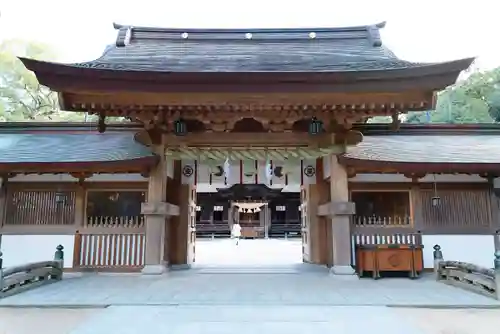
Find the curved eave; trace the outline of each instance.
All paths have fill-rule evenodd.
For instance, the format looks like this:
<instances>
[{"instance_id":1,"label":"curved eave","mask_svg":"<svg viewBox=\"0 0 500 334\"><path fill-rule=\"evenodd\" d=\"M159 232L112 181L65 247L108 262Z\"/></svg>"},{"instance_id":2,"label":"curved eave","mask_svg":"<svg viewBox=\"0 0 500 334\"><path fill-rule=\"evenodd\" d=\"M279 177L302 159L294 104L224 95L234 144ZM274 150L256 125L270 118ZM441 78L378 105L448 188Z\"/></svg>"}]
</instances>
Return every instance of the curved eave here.
<instances>
[{"instance_id":1,"label":"curved eave","mask_svg":"<svg viewBox=\"0 0 500 334\"><path fill-rule=\"evenodd\" d=\"M146 91L150 92L167 90L172 92L171 87L163 88L158 84L175 84L184 92L189 85L197 84L210 86L223 84L230 88L235 85L276 84L314 84L357 83L368 82L410 80L426 78L430 89L440 89L447 85L453 84L461 71L469 67L475 58L469 58L442 63L415 65L405 68L356 71L322 72L170 72L148 71L129 71L108 69L81 67L74 65L40 61L26 58L19 58L27 68L35 73L40 83L56 91L62 92L70 89L74 90L101 91L107 90L112 91L114 82L126 83L131 91ZM435 82L437 77L442 77L444 81Z\"/></svg>"},{"instance_id":2,"label":"curved eave","mask_svg":"<svg viewBox=\"0 0 500 334\"><path fill-rule=\"evenodd\" d=\"M350 167L359 172L363 172L367 173L374 172L403 173L401 174L415 174L415 175L436 173L457 174L483 174L500 175L500 163L470 163L466 162L460 163L434 162L411 162L372 160L359 159L342 156L339 158L339 162L346 167Z\"/></svg>"},{"instance_id":3,"label":"curved eave","mask_svg":"<svg viewBox=\"0 0 500 334\"><path fill-rule=\"evenodd\" d=\"M92 161L70 162L6 162L0 163L0 172L5 173L90 173L141 173L149 171L152 167L156 166L159 160L159 156L150 156L140 158L127 160L105 161Z\"/></svg>"}]
</instances>

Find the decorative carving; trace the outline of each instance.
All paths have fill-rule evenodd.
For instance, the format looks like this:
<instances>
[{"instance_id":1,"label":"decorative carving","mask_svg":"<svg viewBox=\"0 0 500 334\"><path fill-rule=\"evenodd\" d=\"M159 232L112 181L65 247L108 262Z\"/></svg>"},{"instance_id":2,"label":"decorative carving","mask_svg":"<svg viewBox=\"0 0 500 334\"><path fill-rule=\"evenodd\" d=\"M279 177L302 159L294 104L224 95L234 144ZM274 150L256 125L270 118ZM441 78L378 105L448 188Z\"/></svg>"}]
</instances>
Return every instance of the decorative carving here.
<instances>
[{"instance_id":1,"label":"decorative carving","mask_svg":"<svg viewBox=\"0 0 500 334\"><path fill-rule=\"evenodd\" d=\"M182 174L186 177L191 177L194 173L194 171L193 167L189 165L185 165L182 170Z\"/></svg>"},{"instance_id":2,"label":"decorative carving","mask_svg":"<svg viewBox=\"0 0 500 334\"><path fill-rule=\"evenodd\" d=\"M395 268L401 265L401 259L400 255L395 252L394 252L387 258L387 262L393 267Z\"/></svg>"},{"instance_id":3,"label":"decorative carving","mask_svg":"<svg viewBox=\"0 0 500 334\"><path fill-rule=\"evenodd\" d=\"M303 170L304 175L308 177L312 177L316 175L316 168L313 166L311 165L307 165Z\"/></svg>"}]
</instances>

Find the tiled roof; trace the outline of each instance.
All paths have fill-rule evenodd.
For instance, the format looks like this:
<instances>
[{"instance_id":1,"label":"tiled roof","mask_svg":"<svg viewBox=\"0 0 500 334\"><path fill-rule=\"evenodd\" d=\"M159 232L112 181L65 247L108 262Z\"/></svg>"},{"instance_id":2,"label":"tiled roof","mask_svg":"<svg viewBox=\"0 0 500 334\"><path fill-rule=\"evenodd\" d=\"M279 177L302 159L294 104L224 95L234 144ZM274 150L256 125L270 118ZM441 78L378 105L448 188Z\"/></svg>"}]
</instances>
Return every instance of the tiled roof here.
<instances>
[{"instance_id":1,"label":"tiled roof","mask_svg":"<svg viewBox=\"0 0 500 334\"><path fill-rule=\"evenodd\" d=\"M379 31L385 24L365 26L338 28L282 29L171 29L125 26L116 25L118 35L116 43L108 47L100 59L75 65L80 67L129 71L192 72L326 72L401 69L422 65L401 60L382 44Z\"/></svg>"},{"instance_id":2,"label":"tiled roof","mask_svg":"<svg viewBox=\"0 0 500 334\"><path fill-rule=\"evenodd\" d=\"M86 133L3 133L0 136L0 164L17 163L61 163L94 162L108 162L132 160L154 156L150 149L134 141L134 132L114 132L100 134L93 131Z\"/></svg>"},{"instance_id":3,"label":"tiled roof","mask_svg":"<svg viewBox=\"0 0 500 334\"><path fill-rule=\"evenodd\" d=\"M350 147L344 157L349 159L364 160L380 162L407 163L428 163L451 164L500 164L500 135L487 134L439 135L408 135L371 135L365 136L362 143L355 147Z\"/></svg>"}]
</instances>

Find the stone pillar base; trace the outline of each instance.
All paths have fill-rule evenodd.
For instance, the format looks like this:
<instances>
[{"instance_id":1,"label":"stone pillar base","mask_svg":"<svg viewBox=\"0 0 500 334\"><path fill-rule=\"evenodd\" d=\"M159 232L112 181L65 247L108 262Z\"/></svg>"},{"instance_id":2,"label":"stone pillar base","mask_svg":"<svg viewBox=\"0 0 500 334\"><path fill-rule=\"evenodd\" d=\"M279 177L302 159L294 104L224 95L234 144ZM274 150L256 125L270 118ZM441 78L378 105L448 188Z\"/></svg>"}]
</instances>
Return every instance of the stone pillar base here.
<instances>
[{"instance_id":1,"label":"stone pillar base","mask_svg":"<svg viewBox=\"0 0 500 334\"><path fill-rule=\"evenodd\" d=\"M144 275L161 275L167 273L167 269L165 265L161 264L157 264L159 265L145 265L141 272Z\"/></svg>"},{"instance_id":2,"label":"stone pillar base","mask_svg":"<svg viewBox=\"0 0 500 334\"><path fill-rule=\"evenodd\" d=\"M176 271L183 270L188 270L192 268L191 264L175 264L170 266L170 270Z\"/></svg>"},{"instance_id":3,"label":"stone pillar base","mask_svg":"<svg viewBox=\"0 0 500 334\"><path fill-rule=\"evenodd\" d=\"M334 265L334 266L330 268L330 273L331 275L340 276L350 276L355 277L357 278L355 270L350 266L346 266Z\"/></svg>"}]
</instances>

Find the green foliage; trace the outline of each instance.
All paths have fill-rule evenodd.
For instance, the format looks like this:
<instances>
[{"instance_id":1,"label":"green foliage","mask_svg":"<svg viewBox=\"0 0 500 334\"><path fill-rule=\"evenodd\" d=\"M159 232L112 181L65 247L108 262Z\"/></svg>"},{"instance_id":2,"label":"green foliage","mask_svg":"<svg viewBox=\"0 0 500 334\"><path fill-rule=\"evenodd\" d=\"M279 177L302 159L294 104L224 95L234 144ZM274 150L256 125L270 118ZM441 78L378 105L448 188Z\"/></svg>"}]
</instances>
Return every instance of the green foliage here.
<instances>
[{"instance_id":1,"label":"green foliage","mask_svg":"<svg viewBox=\"0 0 500 334\"><path fill-rule=\"evenodd\" d=\"M500 121L500 67L490 71L472 73L466 80L464 80L448 88L439 94L435 114L431 122L460 123L490 123Z\"/></svg>"},{"instance_id":2,"label":"green foliage","mask_svg":"<svg viewBox=\"0 0 500 334\"><path fill-rule=\"evenodd\" d=\"M56 61L56 56L49 46L41 43L29 42L18 40L8 40L0 44L0 121L61 121L70 122L97 121L97 116L93 115L87 116L83 113L60 111L58 102L57 94L46 87L39 84L34 73L27 70L22 63L17 57L19 56L47 61ZM107 120L114 122L127 121L122 117L112 117Z\"/></svg>"},{"instance_id":3,"label":"green foliage","mask_svg":"<svg viewBox=\"0 0 500 334\"><path fill-rule=\"evenodd\" d=\"M51 119L52 116L58 109L57 95L45 87L40 85L32 72L27 71L22 63L17 59L16 55L28 57L36 59L45 60L50 59L54 57L47 46L37 43L26 43L22 41L14 40L10 40L0 44L0 96L1 110L0 119L4 121L38 120L43 119Z\"/></svg>"}]
</instances>

